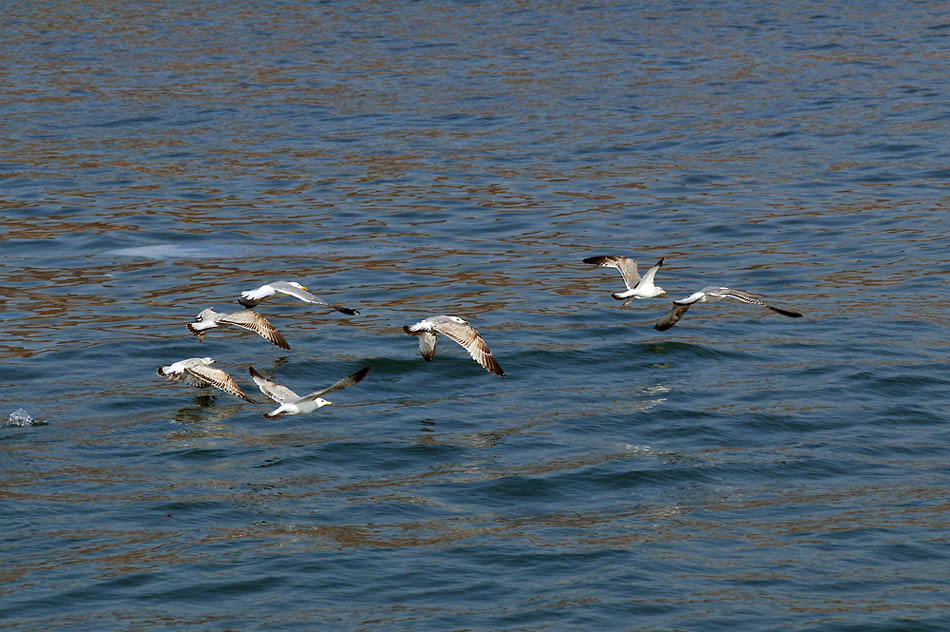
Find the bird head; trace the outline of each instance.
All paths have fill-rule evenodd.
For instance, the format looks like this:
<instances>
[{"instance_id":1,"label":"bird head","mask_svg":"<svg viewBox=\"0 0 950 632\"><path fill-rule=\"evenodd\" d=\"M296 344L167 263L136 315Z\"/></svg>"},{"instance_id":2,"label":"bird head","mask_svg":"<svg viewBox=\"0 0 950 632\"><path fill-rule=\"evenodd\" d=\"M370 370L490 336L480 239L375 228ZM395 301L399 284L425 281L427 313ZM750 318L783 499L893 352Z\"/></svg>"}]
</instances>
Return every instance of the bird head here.
<instances>
[{"instance_id":1,"label":"bird head","mask_svg":"<svg viewBox=\"0 0 950 632\"><path fill-rule=\"evenodd\" d=\"M465 320L457 316L449 316L449 319L459 324L467 324L469 323Z\"/></svg>"},{"instance_id":2,"label":"bird head","mask_svg":"<svg viewBox=\"0 0 950 632\"><path fill-rule=\"evenodd\" d=\"M306 290L308 288L299 283L294 281L290 281L289 284L299 289Z\"/></svg>"},{"instance_id":3,"label":"bird head","mask_svg":"<svg viewBox=\"0 0 950 632\"><path fill-rule=\"evenodd\" d=\"M322 398L319 397L314 400L317 405L317 408L321 408L324 406L333 404L332 402Z\"/></svg>"}]
</instances>

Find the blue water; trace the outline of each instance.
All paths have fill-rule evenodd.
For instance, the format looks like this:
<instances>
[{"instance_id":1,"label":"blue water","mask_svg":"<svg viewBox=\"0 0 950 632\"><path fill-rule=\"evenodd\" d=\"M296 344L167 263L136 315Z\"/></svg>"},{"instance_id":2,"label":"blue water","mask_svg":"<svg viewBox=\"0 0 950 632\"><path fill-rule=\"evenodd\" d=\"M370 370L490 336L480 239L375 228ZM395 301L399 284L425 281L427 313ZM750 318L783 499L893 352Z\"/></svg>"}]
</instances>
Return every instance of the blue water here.
<instances>
[{"instance_id":1,"label":"blue water","mask_svg":"<svg viewBox=\"0 0 950 632\"><path fill-rule=\"evenodd\" d=\"M950 619L947 497L950 492L950 303L945 299L950 262L949 12L942 2L769 4L707 1L694 3L171 3L24 3L5 6L0 22L0 622L3 629L153 630L946 630ZM369 365L369 377L311 415L263 420L267 407L162 381L155 367L188 357L208 355L257 397L248 365L305 394ZM321 296L362 310L355 318L284 299L259 306L294 348L288 353L238 329L211 332L200 344L184 327L202 308L237 309L238 293L280 279L297 279ZM464 316L478 328L509 376L492 377L447 338L429 363L401 327L442 312ZM624 254L647 266L665 256L657 281L670 295L625 306L609 296L623 287L619 274L580 262L596 254ZM670 331L652 329L672 301L708 285L734 286L806 315L795 320L731 301L696 306ZM3 425L21 407L41 425Z\"/></svg>"}]
</instances>

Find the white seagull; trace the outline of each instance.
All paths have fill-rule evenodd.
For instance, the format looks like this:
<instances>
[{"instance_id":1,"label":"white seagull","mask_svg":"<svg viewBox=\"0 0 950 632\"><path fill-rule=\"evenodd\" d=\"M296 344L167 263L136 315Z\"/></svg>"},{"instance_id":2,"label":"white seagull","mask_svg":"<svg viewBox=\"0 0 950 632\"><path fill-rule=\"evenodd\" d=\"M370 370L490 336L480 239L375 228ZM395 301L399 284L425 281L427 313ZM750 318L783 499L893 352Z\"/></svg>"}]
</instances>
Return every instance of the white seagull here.
<instances>
[{"instance_id":1,"label":"white seagull","mask_svg":"<svg viewBox=\"0 0 950 632\"><path fill-rule=\"evenodd\" d=\"M189 331L198 337L200 343L207 331L221 324L228 324L237 326L256 333L273 344L287 350L291 348L286 340L267 319L256 312L251 310L242 310L230 313L216 313L211 307L200 312L196 317L196 321L186 325Z\"/></svg>"},{"instance_id":2,"label":"white seagull","mask_svg":"<svg viewBox=\"0 0 950 632\"><path fill-rule=\"evenodd\" d=\"M432 360L435 354L438 333L444 334L464 348L474 360L489 372L501 376L506 375L477 330L466 321L458 316L439 315L427 318L413 325L403 327L405 334L419 336L419 346L422 357L426 360Z\"/></svg>"},{"instance_id":3,"label":"white seagull","mask_svg":"<svg viewBox=\"0 0 950 632\"><path fill-rule=\"evenodd\" d=\"M610 294L615 300L631 299L623 304L628 305L632 299L642 299L659 297L666 294L664 290L654 284L655 275L664 262L663 257L641 277L638 272L638 267L635 260L624 256L609 255L584 258L583 263L618 269L627 288L626 292L617 292Z\"/></svg>"},{"instance_id":4,"label":"white seagull","mask_svg":"<svg viewBox=\"0 0 950 632\"><path fill-rule=\"evenodd\" d=\"M786 316L795 318L802 317L801 313L768 305L758 298L746 292L723 287L709 286L682 299L672 301L673 307L669 314L656 323L654 328L660 331L664 331L675 325L692 305L696 303L715 302L725 298L736 300L743 303L759 305Z\"/></svg>"},{"instance_id":5,"label":"white seagull","mask_svg":"<svg viewBox=\"0 0 950 632\"><path fill-rule=\"evenodd\" d=\"M246 307L254 307L263 300L276 294L281 294L293 297L308 303L329 307L348 315L358 314L359 310L328 302L309 292L306 287L295 281L281 281L265 284L256 289L242 292L238 302Z\"/></svg>"},{"instance_id":6,"label":"white seagull","mask_svg":"<svg viewBox=\"0 0 950 632\"><path fill-rule=\"evenodd\" d=\"M249 367L250 374L262 393L280 405L277 409L263 415L266 418L272 419L287 415L307 414L317 409L333 403L321 397L322 395L354 385L364 379L371 368L366 367L326 388L309 394L302 397L288 388L268 379L251 367Z\"/></svg>"},{"instance_id":7,"label":"white seagull","mask_svg":"<svg viewBox=\"0 0 950 632\"><path fill-rule=\"evenodd\" d=\"M209 357L195 357L179 361L166 366L162 366L157 369L158 375L166 377L166 382L177 382L183 379L186 384L199 388L214 387L226 392L247 402L258 403L245 394L229 374L222 370L209 366L216 361Z\"/></svg>"}]
</instances>

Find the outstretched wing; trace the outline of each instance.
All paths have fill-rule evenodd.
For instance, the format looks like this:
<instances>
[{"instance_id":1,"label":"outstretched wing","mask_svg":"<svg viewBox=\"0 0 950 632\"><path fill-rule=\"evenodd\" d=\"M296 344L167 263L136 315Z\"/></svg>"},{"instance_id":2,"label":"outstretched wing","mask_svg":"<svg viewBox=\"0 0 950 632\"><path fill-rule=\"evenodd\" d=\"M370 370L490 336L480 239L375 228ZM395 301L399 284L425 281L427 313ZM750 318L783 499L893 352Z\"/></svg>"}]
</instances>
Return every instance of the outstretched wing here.
<instances>
[{"instance_id":1,"label":"outstretched wing","mask_svg":"<svg viewBox=\"0 0 950 632\"><path fill-rule=\"evenodd\" d=\"M285 339L268 320L253 310L244 310L227 314L219 322L236 325L258 334L273 344L288 350L291 348L289 344Z\"/></svg>"},{"instance_id":2,"label":"outstretched wing","mask_svg":"<svg viewBox=\"0 0 950 632\"><path fill-rule=\"evenodd\" d=\"M370 367L364 367L353 374L340 380L329 387L309 394L300 399L302 401L315 399L331 392L343 389L353 385L363 380L370 370Z\"/></svg>"},{"instance_id":3,"label":"outstretched wing","mask_svg":"<svg viewBox=\"0 0 950 632\"><path fill-rule=\"evenodd\" d=\"M656 274L659 269L663 265L665 257L662 258L644 274L641 280L641 283L646 286L652 285Z\"/></svg>"},{"instance_id":4,"label":"outstretched wing","mask_svg":"<svg viewBox=\"0 0 950 632\"><path fill-rule=\"evenodd\" d=\"M633 290L640 281L641 278L638 272L638 267L635 260L627 257L621 256L610 255L608 256L595 256L583 259L584 264L585 263L618 269L628 290Z\"/></svg>"},{"instance_id":5,"label":"outstretched wing","mask_svg":"<svg viewBox=\"0 0 950 632\"><path fill-rule=\"evenodd\" d=\"M298 299L305 302L330 307L345 314L352 315L359 314L358 310L340 305L328 302L306 290L297 287L287 282L279 282L270 284L276 291Z\"/></svg>"},{"instance_id":6,"label":"outstretched wing","mask_svg":"<svg viewBox=\"0 0 950 632\"><path fill-rule=\"evenodd\" d=\"M435 324L434 328L440 333L444 334L463 347L475 361L488 371L499 376L504 376L505 374L500 365L476 329L469 325L450 321Z\"/></svg>"},{"instance_id":7,"label":"outstretched wing","mask_svg":"<svg viewBox=\"0 0 950 632\"><path fill-rule=\"evenodd\" d=\"M301 398L292 390L268 379L253 368L249 367L250 374L253 380L261 392L274 401L280 404L296 402Z\"/></svg>"},{"instance_id":8,"label":"outstretched wing","mask_svg":"<svg viewBox=\"0 0 950 632\"><path fill-rule=\"evenodd\" d=\"M205 365L185 367L186 374L202 385L209 385L228 393L245 401L253 403L258 403L246 395L229 374L223 370Z\"/></svg>"},{"instance_id":9,"label":"outstretched wing","mask_svg":"<svg viewBox=\"0 0 950 632\"><path fill-rule=\"evenodd\" d=\"M694 293L687 297L683 299L674 300L673 303L676 306L688 306L693 304L701 300L705 296L705 292L700 291Z\"/></svg>"},{"instance_id":10,"label":"outstretched wing","mask_svg":"<svg viewBox=\"0 0 950 632\"><path fill-rule=\"evenodd\" d=\"M765 303L758 298L746 292L727 288L720 288L720 295L725 298L730 298L745 303L760 305L785 316L796 318L804 316L801 313L789 310L781 309Z\"/></svg>"},{"instance_id":11,"label":"outstretched wing","mask_svg":"<svg viewBox=\"0 0 950 632\"><path fill-rule=\"evenodd\" d=\"M683 316L688 310L691 304L681 305L674 303L671 311L654 325L654 329L661 331L664 331L674 326Z\"/></svg>"}]
</instances>

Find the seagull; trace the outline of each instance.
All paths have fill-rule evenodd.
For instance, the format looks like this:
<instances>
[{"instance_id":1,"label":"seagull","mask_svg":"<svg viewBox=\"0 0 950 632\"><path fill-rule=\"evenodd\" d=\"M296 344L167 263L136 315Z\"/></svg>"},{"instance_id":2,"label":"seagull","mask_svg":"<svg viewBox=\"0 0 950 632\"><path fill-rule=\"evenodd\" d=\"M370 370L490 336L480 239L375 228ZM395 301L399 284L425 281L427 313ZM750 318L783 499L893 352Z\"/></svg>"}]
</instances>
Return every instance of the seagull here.
<instances>
[{"instance_id":1,"label":"seagull","mask_svg":"<svg viewBox=\"0 0 950 632\"><path fill-rule=\"evenodd\" d=\"M183 379L186 384L199 388L203 388L211 386L224 391L247 402L258 403L245 394L229 374L223 370L211 367L215 360L209 357L195 357L179 361L166 366L162 366L157 369L158 375L166 377L166 382L177 382Z\"/></svg>"},{"instance_id":2,"label":"seagull","mask_svg":"<svg viewBox=\"0 0 950 632\"><path fill-rule=\"evenodd\" d=\"M254 307L263 300L276 294L282 294L293 297L305 302L330 307L345 314L352 315L359 314L358 310L337 304L330 303L308 292L306 287L295 281L286 282L282 281L265 284L256 289L242 292L238 302L246 307Z\"/></svg>"},{"instance_id":3,"label":"seagull","mask_svg":"<svg viewBox=\"0 0 950 632\"><path fill-rule=\"evenodd\" d=\"M660 331L665 331L676 324L694 303L715 302L723 298L733 299L743 303L759 305L786 316L796 318L803 317L801 313L772 306L765 303L757 297L743 291L731 289L724 287L709 286L682 299L672 301L673 307L669 314L656 323L654 328Z\"/></svg>"},{"instance_id":4,"label":"seagull","mask_svg":"<svg viewBox=\"0 0 950 632\"><path fill-rule=\"evenodd\" d=\"M291 348L284 337L273 326L268 320L253 310L245 310L229 313L216 313L211 307L199 313L196 317L196 322L185 325L190 332L197 336L200 343L208 330L216 327L220 324L231 324L248 330L258 334L273 344L287 350Z\"/></svg>"},{"instance_id":5,"label":"seagull","mask_svg":"<svg viewBox=\"0 0 950 632\"><path fill-rule=\"evenodd\" d=\"M584 263L592 264L604 267L615 268L619 270L627 288L626 292L616 292L610 295L617 300L630 299L623 304L628 306L632 299L641 299L658 297L667 294L662 288L654 285L654 277L664 261L663 257L648 270L642 279L638 273L638 267L635 260L624 256L608 255L610 256L596 256L583 259Z\"/></svg>"},{"instance_id":6,"label":"seagull","mask_svg":"<svg viewBox=\"0 0 950 632\"><path fill-rule=\"evenodd\" d=\"M477 330L465 320L457 316L440 315L427 318L413 325L402 327L406 334L418 336L421 355L427 361L432 359L435 355L438 333L444 334L464 348L474 360L489 372L499 376L506 375Z\"/></svg>"},{"instance_id":7,"label":"seagull","mask_svg":"<svg viewBox=\"0 0 950 632\"><path fill-rule=\"evenodd\" d=\"M277 409L263 415L265 418L272 419L287 415L305 414L333 403L321 397L322 395L354 385L364 379L371 368L366 367L328 387L302 397L288 388L268 379L251 367L249 367L250 374L262 393L280 405Z\"/></svg>"}]
</instances>

